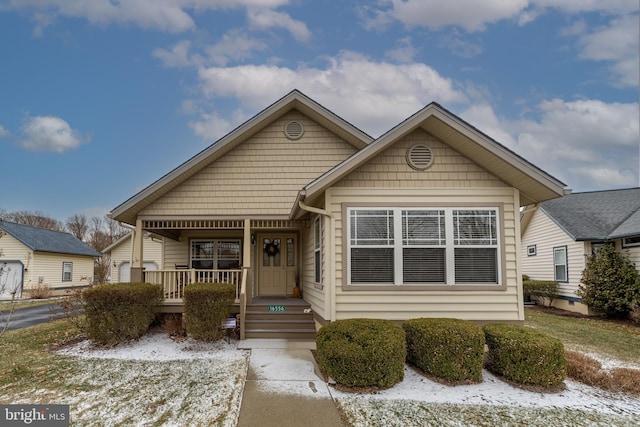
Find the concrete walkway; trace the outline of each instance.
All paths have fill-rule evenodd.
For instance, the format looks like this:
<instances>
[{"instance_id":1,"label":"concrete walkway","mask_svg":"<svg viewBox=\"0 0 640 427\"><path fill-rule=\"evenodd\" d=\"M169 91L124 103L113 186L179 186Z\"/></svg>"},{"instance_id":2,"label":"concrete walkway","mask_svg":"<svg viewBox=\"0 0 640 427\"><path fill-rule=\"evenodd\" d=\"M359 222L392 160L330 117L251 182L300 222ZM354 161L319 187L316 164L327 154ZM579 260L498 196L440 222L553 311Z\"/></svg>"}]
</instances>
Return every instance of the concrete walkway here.
<instances>
[{"instance_id":1,"label":"concrete walkway","mask_svg":"<svg viewBox=\"0 0 640 427\"><path fill-rule=\"evenodd\" d=\"M242 340L237 348L251 350L249 369L245 384L238 423L240 427L298 426L313 427L331 427L344 425L326 383L316 374L317 368L311 350L316 348L314 341L267 340Z\"/></svg>"}]
</instances>

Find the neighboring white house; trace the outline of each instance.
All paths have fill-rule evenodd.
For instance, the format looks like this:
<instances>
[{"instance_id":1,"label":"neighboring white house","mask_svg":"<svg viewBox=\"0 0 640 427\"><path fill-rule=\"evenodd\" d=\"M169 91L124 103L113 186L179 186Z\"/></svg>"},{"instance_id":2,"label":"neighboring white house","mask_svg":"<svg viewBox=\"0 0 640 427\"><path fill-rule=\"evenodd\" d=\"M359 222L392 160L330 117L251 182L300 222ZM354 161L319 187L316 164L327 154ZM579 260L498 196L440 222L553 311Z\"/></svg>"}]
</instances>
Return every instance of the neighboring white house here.
<instances>
[{"instance_id":1,"label":"neighboring white house","mask_svg":"<svg viewBox=\"0 0 640 427\"><path fill-rule=\"evenodd\" d=\"M522 212L522 248L521 253L522 273L535 280L554 280L559 282L561 295L554 303L555 307L587 314L591 311L575 293L581 281L582 272L586 266L586 257L605 241L613 242L618 250L628 253L630 259L640 272L640 187L626 189L573 193L558 199L546 201L537 206L529 206Z\"/></svg>"},{"instance_id":2,"label":"neighboring white house","mask_svg":"<svg viewBox=\"0 0 640 427\"><path fill-rule=\"evenodd\" d=\"M110 257L110 282L114 283L125 282L130 282L130 271L134 254L133 247L134 240L133 237L134 233L131 231L123 236L119 239L103 250L103 254L108 254ZM143 266L146 271L152 271L157 270L164 265L163 260L163 241L162 237L150 235L152 233L145 233L144 238L144 247Z\"/></svg>"},{"instance_id":3,"label":"neighboring white house","mask_svg":"<svg viewBox=\"0 0 640 427\"><path fill-rule=\"evenodd\" d=\"M61 232L4 221L0 221L0 266L2 270L0 277L0 299L9 299L15 290L15 298L29 298L31 289L42 286L46 286L56 295L60 294L69 289L80 286L85 286L93 281L95 257L101 257L99 253L69 233Z\"/></svg>"},{"instance_id":4,"label":"neighboring white house","mask_svg":"<svg viewBox=\"0 0 640 427\"><path fill-rule=\"evenodd\" d=\"M346 318L364 317L400 320L418 317L454 317L476 321L524 321L520 260L520 207L563 196L565 185L436 103L431 103L375 140L298 91L293 91L111 211L110 218L136 227L131 279L163 284L167 303L175 310L181 309L183 285L196 281L222 281L236 284L242 335L244 314L259 309L258 304L288 314L290 301L274 299L290 296L297 283L318 324ZM164 236L163 263L159 271L143 271L144 231Z\"/></svg>"}]
</instances>

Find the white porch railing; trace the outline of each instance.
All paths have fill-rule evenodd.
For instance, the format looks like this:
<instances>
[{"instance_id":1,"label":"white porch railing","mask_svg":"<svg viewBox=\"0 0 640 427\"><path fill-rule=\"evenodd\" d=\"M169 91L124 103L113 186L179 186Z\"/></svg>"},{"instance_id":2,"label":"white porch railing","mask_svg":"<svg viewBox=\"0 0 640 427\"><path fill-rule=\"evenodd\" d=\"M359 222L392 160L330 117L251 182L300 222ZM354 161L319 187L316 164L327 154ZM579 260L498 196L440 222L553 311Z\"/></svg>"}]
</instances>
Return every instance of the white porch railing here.
<instances>
[{"instance_id":1,"label":"white porch railing","mask_svg":"<svg viewBox=\"0 0 640 427\"><path fill-rule=\"evenodd\" d=\"M220 283L227 283L236 285L236 300L240 299L240 290L242 279L242 270L207 270L185 269L174 269L172 270L156 270L144 271L144 281L148 283L162 285L164 289L165 300L182 300L185 286L192 283L211 283L215 282Z\"/></svg>"}]
</instances>

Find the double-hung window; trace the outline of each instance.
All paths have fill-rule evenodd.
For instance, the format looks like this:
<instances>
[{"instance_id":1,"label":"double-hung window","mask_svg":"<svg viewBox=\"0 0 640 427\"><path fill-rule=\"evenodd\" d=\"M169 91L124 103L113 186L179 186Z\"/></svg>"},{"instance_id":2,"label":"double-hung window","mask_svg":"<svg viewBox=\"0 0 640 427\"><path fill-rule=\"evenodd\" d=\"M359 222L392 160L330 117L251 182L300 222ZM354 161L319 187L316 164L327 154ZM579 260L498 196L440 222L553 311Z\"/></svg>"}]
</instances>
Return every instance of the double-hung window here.
<instances>
[{"instance_id":1,"label":"double-hung window","mask_svg":"<svg viewBox=\"0 0 640 427\"><path fill-rule=\"evenodd\" d=\"M553 248L554 274L554 280L558 282L568 282L567 254L567 247L565 246Z\"/></svg>"},{"instance_id":2,"label":"double-hung window","mask_svg":"<svg viewBox=\"0 0 640 427\"><path fill-rule=\"evenodd\" d=\"M72 281L73 266L73 262L63 262L62 271L62 281L64 282L68 281Z\"/></svg>"},{"instance_id":3,"label":"double-hung window","mask_svg":"<svg viewBox=\"0 0 640 427\"><path fill-rule=\"evenodd\" d=\"M314 235L313 233L314 241L314 281L317 285L322 283L322 265L321 240L322 234L321 219L320 215L314 219Z\"/></svg>"},{"instance_id":4,"label":"double-hung window","mask_svg":"<svg viewBox=\"0 0 640 427\"><path fill-rule=\"evenodd\" d=\"M191 240L191 268L198 269L209 269L220 270L235 269L239 268L241 259L240 240L202 239L204 240Z\"/></svg>"},{"instance_id":5,"label":"double-hung window","mask_svg":"<svg viewBox=\"0 0 640 427\"><path fill-rule=\"evenodd\" d=\"M498 209L494 208L466 209L438 208L348 208L348 250L347 267L349 271L349 285L411 285L498 284L500 271Z\"/></svg>"}]
</instances>

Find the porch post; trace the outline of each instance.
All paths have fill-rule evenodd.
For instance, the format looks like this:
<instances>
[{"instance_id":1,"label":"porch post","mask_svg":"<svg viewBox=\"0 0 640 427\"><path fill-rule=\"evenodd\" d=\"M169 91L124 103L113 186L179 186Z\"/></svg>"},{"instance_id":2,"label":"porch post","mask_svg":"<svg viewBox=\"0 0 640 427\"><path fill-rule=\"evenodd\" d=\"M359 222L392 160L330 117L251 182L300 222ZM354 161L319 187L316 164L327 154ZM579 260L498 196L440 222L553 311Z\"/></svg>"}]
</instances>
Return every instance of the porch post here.
<instances>
[{"instance_id":1,"label":"porch post","mask_svg":"<svg viewBox=\"0 0 640 427\"><path fill-rule=\"evenodd\" d=\"M244 222L243 247L243 265L246 269L243 270L243 274L247 274L251 269L251 254L252 250L251 243L251 219L245 219ZM252 295L252 291L247 290L248 296L251 297ZM248 276L246 283L250 283L248 281Z\"/></svg>"},{"instance_id":2,"label":"porch post","mask_svg":"<svg viewBox=\"0 0 640 427\"><path fill-rule=\"evenodd\" d=\"M133 251L131 263L131 267L130 282L136 283L143 282L143 239L142 220L136 218L136 227L134 232L133 247Z\"/></svg>"}]
</instances>

